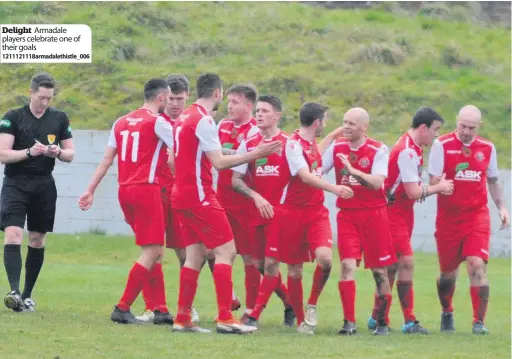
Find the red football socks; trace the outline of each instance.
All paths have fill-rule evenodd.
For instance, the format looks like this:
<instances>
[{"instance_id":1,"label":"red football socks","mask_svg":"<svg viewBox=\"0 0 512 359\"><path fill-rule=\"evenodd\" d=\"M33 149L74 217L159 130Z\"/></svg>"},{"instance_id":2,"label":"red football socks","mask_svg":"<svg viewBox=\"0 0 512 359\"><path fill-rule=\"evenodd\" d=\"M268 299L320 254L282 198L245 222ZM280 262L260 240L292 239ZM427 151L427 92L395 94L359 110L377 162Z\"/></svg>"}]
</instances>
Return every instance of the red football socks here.
<instances>
[{"instance_id":1,"label":"red football socks","mask_svg":"<svg viewBox=\"0 0 512 359\"><path fill-rule=\"evenodd\" d=\"M290 296L290 301L296 315L297 325L300 325L304 320L305 316L304 312L303 297L303 293L302 278L295 278L288 276L288 289Z\"/></svg>"},{"instance_id":2,"label":"red football socks","mask_svg":"<svg viewBox=\"0 0 512 359\"><path fill-rule=\"evenodd\" d=\"M472 302L473 310L473 323L479 321L484 322L486 314L488 304L489 292L489 285L485 285L480 287L472 286L470 288L470 293Z\"/></svg>"},{"instance_id":3,"label":"red football socks","mask_svg":"<svg viewBox=\"0 0 512 359\"><path fill-rule=\"evenodd\" d=\"M417 320L414 314L414 298L413 281L397 281L397 290L405 322L406 323Z\"/></svg>"},{"instance_id":4,"label":"red football socks","mask_svg":"<svg viewBox=\"0 0 512 359\"><path fill-rule=\"evenodd\" d=\"M169 311L166 304L166 298L164 277L161 263L156 263L153 267L150 273L150 280L148 281L152 287L152 291L154 304L154 309L164 313L170 312Z\"/></svg>"},{"instance_id":5,"label":"red football socks","mask_svg":"<svg viewBox=\"0 0 512 359\"><path fill-rule=\"evenodd\" d=\"M314 272L313 279L313 283L309 299L308 300L308 305L312 305L316 306L319 297L330 275L331 268L325 269L325 270L319 265L317 265Z\"/></svg>"},{"instance_id":6,"label":"red football socks","mask_svg":"<svg viewBox=\"0 0 512 359\"><path fill-rule=\"evenodd\" d=\"M256 266L252 265L245 265L245 278L246 300L246 308L250 310L254 309L258 295L259 295L258 291L260 286L261 277L260 273Z\"/></svg>"},{"instance_id":7,"label":"red football socks","mask_svg":"<svg viewBox=\"0 0 512 359\"><path fill-rule=\"evenodd\" d=\"M266 306L271 296L275 289L278 284L278 277L268 275L264 275L261 283L259 289L258 295L254 309L250 314L251 317L258 320L261 313Z\"/></svg>"},{"instance_id":8,"label":"red football socks","mask_svg":"<svg viewBox=\"0 0 512 359\"><path fill-rule=\"evenodd\" d=\"M123 294L117 306L120 310L124 311L128 311L135 300L141 291L145 283L147 282L149 274L149 270L137 262L136 262L130 270L126 286Z\"/></svg>"},{"instance_id":9,"label":"red football socks","mask_svg":"<svg viewBox=\"0 0 512 359\"><path fill-rule=\"evenodd\" d=\"M176 321L182 323L189 323L191 319L190 314L192 305L197 289L199 272L187 267L182 267L180 274L180 282L178 304L178 310L177 314Z\"/></svg>"},{"instance_id":10,"label":"red football socks","mask_svg":"<svg viewBox=\"0 0 512 359\"><path fill-rule=\"evenodd\" d=\"M218 316L219 321L227 321L233 318L231 310L232 293L233 289L232 276L232 266L227 264L220 264L215 264L213 274L217 298L218 310L219 313Z\"/></svg>"},{"instance_id":11,"label":"red football socks","mask_svg":"<svg viewBox=\"0 0 512 359\"><path fill-rule=\"evenodd\" d=\"M283 283L281 274L282 273L278 272L277 280L277 284L274 291L278 297L282 300L284 307L287 308L291 305L290 301L290 297L288 289L284 283Z\"/></svg>"},{"instance_id":12,"label":"red football socks","mask_svg":"<svg viewBox=\"0 0 512 359\"><path fill-rule=\"evenodd\" d=\"M442 308L443 312L453 312L452 300L455 290L455 281L451 279L443 279L437 278L437 285L438 295Z\"/></svg>"},{"instance_id":13,"label":"red football socks","mask_svg":"<svg viewBox=\"0 0 512 359\"><path fill-rule=\"evenodd\" d=\"M374 308L374 312L372 315L373 318L379 322L379 325L383 325L382 321L383 322L387 325L389 325L389 312L392 295L390 294L381 294L383 295L378 295L376 303L376 308Z\"/></svg>"},{"instance_id":14,"label":"red football socks","mask_svg":"<svg viewBox=\"0 0 512 359\"><path fill-rule=\"evenodd\" d=\"M355 308L356 288L356 284L354 280L348 281L341 281L338 283L338 287L342 305L343 310L344 320L355 323Z\"/></svg>"}]
</instances>

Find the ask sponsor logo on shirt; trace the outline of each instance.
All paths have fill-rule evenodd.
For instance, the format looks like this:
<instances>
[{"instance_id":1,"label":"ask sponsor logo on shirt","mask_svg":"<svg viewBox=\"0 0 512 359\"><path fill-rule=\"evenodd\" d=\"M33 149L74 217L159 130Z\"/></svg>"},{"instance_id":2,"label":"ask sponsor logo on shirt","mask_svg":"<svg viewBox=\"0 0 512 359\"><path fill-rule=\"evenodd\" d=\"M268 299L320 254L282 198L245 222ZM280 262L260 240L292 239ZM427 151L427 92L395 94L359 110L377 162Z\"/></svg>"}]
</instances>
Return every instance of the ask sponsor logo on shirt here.
<instances>
[{"instance_id":1,"label":"ask sponsor logo on shirt","mask_svg":"<svg viewBox=\"0 0 512 359\"><path fill-rule=\"evenodd\" d=\"M256 175L259 176L279 176L279 165L268 165L268 158L261 158L257 160L256 161Z\"/></svg>"},{"instance_id":2,"label":"ask sponsor logo on shirt","mask_svg":"<svg viewBox=\"0 0 512 359\"><path fill-rule=\"evenodd\" d=\"M455 169L455 180L466 181L473 181L477 182L481 181L482 175L482 171L477 171L469 169L469 164L468 162L458 163Z\"/></svg>"}]
</instances>

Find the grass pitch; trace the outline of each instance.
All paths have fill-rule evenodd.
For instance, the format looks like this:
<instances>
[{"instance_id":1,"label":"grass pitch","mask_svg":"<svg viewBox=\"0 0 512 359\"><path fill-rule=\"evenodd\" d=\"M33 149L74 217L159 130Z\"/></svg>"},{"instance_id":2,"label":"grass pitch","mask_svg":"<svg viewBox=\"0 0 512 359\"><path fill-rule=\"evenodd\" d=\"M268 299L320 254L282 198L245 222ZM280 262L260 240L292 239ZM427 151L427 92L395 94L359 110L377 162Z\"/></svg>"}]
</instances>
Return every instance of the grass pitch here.
<instances>
[{"instance_id":1,"label":"grass pitch","mask_svg":"<svg viewBox=\"0 0 512 359\"><path fill-rule=\"evenodd\" d=\"M373 303L373 286L371 274L361 269L357 270L357 319L360 333L349 338L336 335L342 323L342 313L337 287L339 272L339 261L335 253L333 272L319 301L319 323L315 336L306 337L282 326L282 306L278 298L274 296L260 319L261 326L257 333L247 336L173 334L168 327L150 325L126 326L113 324L109 318L110 312L122 293L130 266L139 253L131 236L78 235L49 235L45 263L33 295L37 303L37 312L17 314L0 307L0 358L166 358L174 356L185 358L297 358L301 357L328 358L474 358L493 358L500 359L510 357L511 336L510 327L510 259L492 258L489 267L489 276L491 283L491 295L486 324L492 335L481 337L471 334L471 321L472 315L467 276L463 267L454 299L456 334L444 335L439 332L440 305L437 298L435 280L438 269L435 255L418 253L415 282L416 314L423 325L433 332L428 336L406 336L398 331L403 319L395 290L391 316L391 326L396 330L387 337L374 337L366 329L366 322ZM214 330L213 320L216 310L213 282L206 266L201 275L195 305L205 326ZM167 250L164 262L168 303L172 313L176 309L179 268L174 253ZM238 258L234 270L235 288L239 297L244 298L243 271L242 261ZM305 298L309 293L314 265L305 265L304 278ZM4 294L9 289L3 269L0 278L0 287ZM140 297L132 308L137 314L143 310L143 303Z\"/></svg>"}]
</instances>

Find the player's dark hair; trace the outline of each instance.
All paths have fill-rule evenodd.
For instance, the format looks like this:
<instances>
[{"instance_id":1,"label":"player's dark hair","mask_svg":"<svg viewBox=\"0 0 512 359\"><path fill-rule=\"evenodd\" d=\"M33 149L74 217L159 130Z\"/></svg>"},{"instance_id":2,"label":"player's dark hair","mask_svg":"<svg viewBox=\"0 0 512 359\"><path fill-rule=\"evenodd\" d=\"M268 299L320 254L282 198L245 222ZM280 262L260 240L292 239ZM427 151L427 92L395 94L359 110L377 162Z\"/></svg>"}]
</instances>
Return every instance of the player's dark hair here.
<instances>
[{"instance_id":1,"label":"player's dark hair","mask_svg":"<svg viewBox=\"0 0 512 359\"><path fill-rule=\"evenodd\" d=\"M268 103L273 107L276 112L282 112L282 104L281 100L277 97L272 95L268 95L264 94L265 95L260 95L257 100L259 102L264 102Z\"/></svg>"},{"instance_id":2,"label":"player's dark hair","mask_svg":"<svg viewBox=\"0 0 512 359\"><path fill-rule=\"evenodd\" d=\"M438 121L444 124L444 120L441 115L431 108L427 107L422 107L418 109L413 118L411 127L415 129L419 127L424 124L427 128L431 127L434 121Z\"/></svg>"},{"instance_id":3,"label":"player's dark hair","mask_svg":"<svg viewBox=\"0 0 512 359\"><path fill-rule=\"evenodd\" d=\"M179 94L185 92L189 93L189 80L184 75L178 74L170 74L166 79L167 82L173 94Z\"/></svg>"},{"instance_id":4,"label":"player's dark hair","mask_svg":"<svg viewBox=\"0 0 512 359\"><path fill-rule=\"evenodd\" d=\"M55 86L55 81L51 75L47 73L39 73L35 75L34 75L31 80L31 90L35 92L39 90L39 87L41 87L49 89L53 89Z\"/></svg>"},{"instance_id":5,"label":"player's dark hair","mask_svg":"<svg viewBox=\"0 0 512 359\"><path fill-rule=\"evenodd\" d=\"M256 103L257 96L257 92L256 88L252 85L248 84L238 84L233 86L228 90L227 94L237 94L243 96L246 100L250 101L253 105Z\"/></svg>"},{"instance_id":6,"label":"player's dark hair","mask_svg":"<svg viewBox=\"0 0 512 359\"><path fill-rule=\"evenodd\" d=\"M200 75L197 79L196 84L197 99L212 97L216 89L222 89L222 82L220 78L217 74L211 73L205 73Z\"/></svg>"},{"instance_id":7,"label":"player's dark hair","mask_svg":"<svg viewBox=\"0 0 512 359\"><path fill-rule=\"evenodd\" d=\"M149 101L154 100L157 95L169 89L169 85L167 83L164 79L157 78L153 78L146 82L144 86L144 97L145 101Z\"/></svg>"},{"instance_id":8,"label":"player's dark hair","mask_svg":"<svg viewBox=\"0 0 512 359\"><path fill-rule=\"evenodd\" d=\"M308 127L312 125L316 119L324 120L323 119L326 112L329 108L326 106L313 102L308 102L303 104L299 111L299 115L301 126Z\"/></svg>"}]
</instances>

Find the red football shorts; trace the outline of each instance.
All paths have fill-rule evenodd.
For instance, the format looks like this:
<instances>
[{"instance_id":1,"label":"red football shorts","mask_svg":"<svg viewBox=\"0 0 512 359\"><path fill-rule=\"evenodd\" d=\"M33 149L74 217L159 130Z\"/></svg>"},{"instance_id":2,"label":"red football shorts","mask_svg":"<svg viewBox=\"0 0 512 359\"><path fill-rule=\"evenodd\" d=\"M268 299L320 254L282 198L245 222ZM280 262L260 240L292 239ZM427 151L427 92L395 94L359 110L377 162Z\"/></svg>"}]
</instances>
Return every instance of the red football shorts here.
<instances>
[{"instance_id":1,"label":"red football shorts","mask_svg":"<svg viewBox=\"0 0 512 359\"><path fill-rule=\"evenodd\" d=\"M226 209L226 214L234 236L235 243L236 249L238 254L243 255L250 255L251 250L249 234L249 227L247 224L249 214L247 210L241 209Z\"/></svg>"},{"instance_id":2,"label":"red football shorts","mask_svg":"<svg viewBox=\"0 0 512 359\"><path fill-rule=\"evenodd\" d=\"M332 233L328 210L324 205L311 207L290 205L282 205L280 208L281 212L278 257L281 262L288 264L300 264L315 260L315 252L317 248L322 247L332 248Z\"/></svg>"},{"instance_id":3,"label":"red football shorts","mask_svg":"<svg viewBox=\"0 0 512 359\"><path fill-rule=\"evenodd\" d=\"M411 244L411 240L414 224L414 212L413 208L401 208L395 205L390 205L386 207L389 222L389 226L396 256L412 256L413 252Z\"/></svg>"},{"instance_id":4,"label":"red football shorts","mask_svg":"<svg viewBox=\"0 0 512 359\"><path fill-rule=\"evenodd\" d=\"M274 209L274 217L268 223L256 226L252 226L249 228L251 248L251 252L250 254L253 259L262 260L266 257L279 259L280 235L280 224L282 223L279 217L280 213L276 206Z\"/></svg>"},{"instance_id":5,"label":"red football shorts","mask_svg":"<svg viewBox=\"0 0 512 359\"><path fill-rule=\"evenodd\" d=\"M489 207L485 206L481 209L476 211L461 213L457 213L452 216L446 213L441 218L437 218L435 235L439 262L441 272L450 272L456 270L466 257L473 256L481 258L487 262L489 258L489 249L491 232L490 223Z\"/></svg>"},{"instance_id":6,"label":"red football shorts","mask_svg":"<svg viewBox=\"0 0 512 359\"><path fill-rule=\"evenodd\" d=\"M173 209L173 213L177 218L180 224L180 231L186 246L202 242L208 249L213 249L226 243L233 240L233 234L224 209L210 206L203 206L185 209Z\"/></svg>"},{"instance_id":7,"label":"red football shorts","mask_svg":"<svg viewBox=\"0 0 512 359\"><path fill-rule=\"evenodd\" d=\"M379 268L388 266L396 262L396 257L389 228L389 224L386 207L355 210L348 210L340 209L337 215L338 239L338 251L340 260L347 259L356 259L358 266L364 255L364 264L365 268Z\"/></svg>"},{"instance_id":8,"label":"red football shorts","mask_svg":"<svg viewBox=\"0 0 512 359\"><path fill-rule=\"evenodd\" d=\"M164 245L165 228L160 186L153 184L138 184L136 185L130 185L120 186L118 192L118 199L126 221L131 227L135 235L136 245L140 246L155 245Z\"/></svg>"},{"instance_id":9,"label":"red football shorts","mask_svg":"<svg viewBox=\"0 0 512 359\"><path fill-rule=\"evenodd\" d=\"M178 221L176 216L171 208L171 204L170 199L172 187L162 187L162 199L164 216L165 228L165 243L167 248L178 249L182 249L186 247L182 237L180 234L180 225Z\"/></svg>"}]
</instances>

